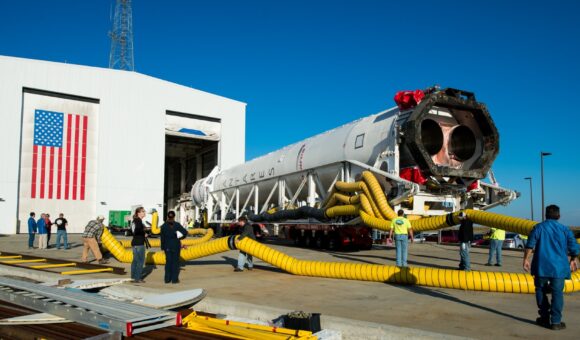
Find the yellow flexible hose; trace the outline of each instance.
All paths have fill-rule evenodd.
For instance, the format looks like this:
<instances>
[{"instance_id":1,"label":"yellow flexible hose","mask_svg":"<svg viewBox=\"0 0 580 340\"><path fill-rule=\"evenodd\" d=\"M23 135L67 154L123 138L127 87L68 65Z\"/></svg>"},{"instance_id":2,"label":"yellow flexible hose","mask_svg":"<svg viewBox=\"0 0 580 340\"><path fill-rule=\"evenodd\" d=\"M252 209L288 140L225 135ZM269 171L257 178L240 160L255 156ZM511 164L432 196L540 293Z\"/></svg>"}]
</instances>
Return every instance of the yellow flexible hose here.
<instances>
[{"instance_id":1,"label":"yellow flexible hose","mask_svg":"<svg viewBox=\"0 0 580 340\"><path fill-rule=\"evenodd\" d=\"M338 216L346 216L359 215L359 205L345 205L341 206L335 206L326 210L325 213L327 217L332 218Z\"/></svg>"},{"instance_id":2,"label":"yellow flexible hose","mask_svg":"<svg viewBox=\"0 0 580 340\"><path fill-rule=\"evenodd\" d=\"M208 241L213 237L214 233L212 229L195 228L197 229L192 229L187 231L189 235L204 235L203 237L197 238L187 238L180 241L183 246L190 246L202 243ZM160 247L161 243L160 239L153 239L149 238L149 244L153 247ZM124 248L131 248L131 240L118 240Z\"/></svg>"},{"instance_id":3,"label":"yellow flexible hose","mask_svg":"<svg viewBox=\"0 0 580 340\"><path fill-rule=\"evenodd\" d=\"M464 271L447 269L421 268L410 267L406 268L385 265L340 263L300 260L259 243L249 238L245 238L237 243L237 248L277 267L295 275L331 278L419 285L431 287L495 292L518 293L531 293L535 291L533 278L530 274L497 272ZM580 291L580 273L574 272L571 280L565 280L565 292Z\"/></svg>"},{"instance_id":4,"label":"yellow flexible hose","mask_svg":"<svg viewBox=\"0 0 580 340\"><path fill-rule=\"evenodd\" d=\"M356 280L410 284L432 287L497 292L520 293L534 293L533 277L529 274L517 273L468 271L428 268L402 268L394 266L367 264L339 263L315 261L299 260L245 237L242 241L236 241L237 248L287 272L297 275ZM219 239L182 250L181 255L182 260L190 260L231 250L232 237L224 237ZM122 247L120 243L105 229L102 239L113 255L121 262L132 262L132 252ZM574 292L580 290L580 273L574 271L570 280L566 280L564 292ZM146 263L165 264L165 254L161 252L147 252L146 257Z\"/></svg>"},{"instance_id":5,"label":"yellow flexible hose","mask_svg":"<svg viewBox=\"0 0 580 340\"><path fill-rule=\"evenodd\" d=\"M158 212L153 210L152 215L151 232L154 234L159 234L160 232L160 228L158 225Z\"/></svg>"},{"instance_id":6,"label":"yellow flexible hose","mask_svg":"<svg viewBox=\"0 0 580 340\"><path fill-rule=\"evenodd\" d=\"M325 209L334 206L337 202L337 200L335 196L336 190L335 186L333 186L330 193L329 194L326 199L322 202L320 206Z\"/></svg>"},{"instance_id":7,"label":"yellow flexible hose","mask_svg":"<svg viewBox=\"0 0 580 340\"><path fill-rule=\"evenodd\" d=\"M343 204L355 204L359 203L359 199L360 199L359 195L351 196L338 193L336 193L335 196L338 202L342 203Z\"/></svg>"},{"instance_id":8,"label":"yellow flexible hose","mask_svg":"<svg viewBox=\"0 0 580 340\"><path fill-rule=\"evenodd\" d=\"M528 235L537 223L533 221L525 219L498 214L496 213L480 211L468 209L469 210L465 210L468 218L475 223L497 228L512 232L518 233L524 235Z\"/></svg>"},{"instance_id":9,"label":"yellow flexible hose","mask_svg":"<svg viewBox=\"0 0 580 340\"><path fill-rule=\"evenodd\" d=\"M360 199L361 207L364 212L370 216L375 217L372 207L366 195L359 195Z\"/></svg>"},{"instance_id":10,"label":"yellow flexible hose","mask_svg":"<svg viewBox=\"0 0 580 340\"><path fill-rule=\"evenodd\" d=\"M204 237L197 240L197 244L181 251L181 259L186 261L227 251L234 248L234 244L241 250L292 274L308 276L421 285L423 286L497 292L534 293L533 277L529 274L517 273L471 271L467 272L458 270L427 268L402 268L394 266L367 264L339 263L299 260L248 238L238 241L233 236L221 238L206 243L214 233L208 228ZM365 224L373 228L384 230L390 230L390 221L381 217L385 215L392 216L393 212L386 200L378 181L372 181L371 174L362 176L371 188L373 196L364 182L349 183L337 182L336 189L350 193L358 191L363 191L357 196L340 197L338 192L334 196L335 202L352 202L353 197L359 197L360 205L351 204L331 207L325 210L328 217L359 214ZM464 211L469 219L476 223L494 227L528 236L536 223L532 221L493 213L468 209ZM414 231L421 231L441 229L459 223L458 212L411 221ZM101 241L120 262L132 262L132 251L128 250L105 228ZM570 280L565 281L565 292L580 291L580 272L573 272ZM165 252L157 252L146 252L146 263L165 264ZM158 230L155 218L152 224ZM373 200L378 200L379 210Z\"/></svg>"},{"instance_id":11,"label":"yellow flexible hose","mask_svg":"<svg viewBox=\"0 0 580 340\"><path fill-rule=\"evenodd\" d=\"M180 257L181 261L186 261L219 253L229 250L227 237L208 242L198 241L197 245L188 247L181 250ZM103 244L119 262L131 263L133 259L133 254L131 249L128 249L111 234L107 228L104 229L101 239ZM148 251L146 253L146 264L165 264L165 253L162 251ZM208 233L203 237L206 238L209 234L213 235L213 231Z\"/></svg>"},{"instance_id":12,"label":"yellow flexible hose","mask_svg":"<svg viewBox=\"0 0 580 340\"><path fill-rule=\"evenodd\" d=\"M393 210L388 203L385 195L378 181L374 175L369 171L363 171L362 175L363 179L369 188L373 196L374 201L376 202L383 217L390 220L394 219L397 215Z\"/></svg>"},{"instance_id":13,"label":"yellow flexible hose","mask_svg":"<svg viewBox=\"0 0 580 340\"><path fill-rule=\"evenodd\" d=\"M360 187L363 192L367 197L368 198L374 214L376 215L374 216L381 216L381 214L380 210L376 204L376 203L372 198L370 191L367 186L366 183L362 182L360 183Z\"/></svg>"}]
</instances>

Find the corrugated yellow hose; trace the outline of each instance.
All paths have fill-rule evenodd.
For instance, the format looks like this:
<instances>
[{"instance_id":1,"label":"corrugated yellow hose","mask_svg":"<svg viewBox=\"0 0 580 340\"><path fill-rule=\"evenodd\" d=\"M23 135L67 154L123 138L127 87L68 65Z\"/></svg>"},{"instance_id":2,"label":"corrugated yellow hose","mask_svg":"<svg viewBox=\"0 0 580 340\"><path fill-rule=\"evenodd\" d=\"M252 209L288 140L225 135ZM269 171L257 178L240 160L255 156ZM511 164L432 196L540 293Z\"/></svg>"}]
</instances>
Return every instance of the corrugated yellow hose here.
<instances>
[{"instance_id":1,"label":"corrugated yellow hose","mask_svg":"<svg viewBox=\"0 0 580 340\"><path fill-rule=\"evenodd\" d=\"M366 195L359 195L360 199L361 207L364 212L370 216L375 217L373 210L372 212L372 207Z\"/></svg>"},{"instance_id":2,"label":"corrugated yellow hose","mask_svg":"<svg viewBox=\"0 0 580 340\"><path fill-rule=\"evenodd\" d=\"M487 272L474 271L468 272L458 270L425 268L402 268L394 266L365 264L339 263L299 260L247 238L237 242L234 236L226 237L207 242L200 240L211 238L209 229L205 236L197 241L201 243L181 251L181 259L186 261L223 252L237 248L292 274L298 275L357 280L411 284L434 287L497 292L534 293L533 276L521 273ZM337 182L335 189L350 192L363 191L357 196L348 197L348 203L355 197L359 197L360 206L352 204L332 207L326 210L327 216L355 215L359 213L364 223L370 227L382 230L390 230L390 221L382 218L383 214L391 216L392 209L386 209L387 202L377 181L373 181L367 174L365 180L373 189L373 196L364 182L351 183ZM468 218L476 223L528 235L536 223L532 221L493 213L473 210L465 210ZM458 212L445 215L432 217L411 221L414 231L436 230L458 224ZM102 238L103 243L120 262L132 262L132 251L128 250L105 228ZM565 292L580 291L580 273L576 272L565 283ZM165 253L160 252L147 252L146 258L147 263L165 264ZM334 199L341 202L346 202L345 198L336 195ZM375 198L378 202L379 210L374 202ZM382 196L375 190L381 190Z\"/></svg>"},{"instance_id":3,"label":"corrugated yellow hose","mask_svg":"<svg viewBox=\"0 0 580 340\"><path fill-rule=\"evenodd\" d=\"M332 198L328 200L328 204L324 207L326 208L330 208L334 206L338 203L347 204L358 204L360 201L360 196L358 195L351 196L339 193L334 193Z\"/></svg>"},{"instance_id":4,"label":"corrugated yellow hose","mask_svg":"<svg viewBox=\"0 0 580 340\"><path fill-rule=\"evenodd\" d=\"M300 260L259 243L248 238L236 242L237 248L279 268L295 275L332 278L420 285L434 287L496 292L519 293L534 293L533 277L528 274L519 273L487 272L474 271L468 272L458 270L427 268L402 268L394 266L367 264L340 263ZM227 251L234 248L234 236L219 239L182 250L181 255L182 260L191 260ZM132 262L132 252L124 247L106 230L103 234L103 242L120 262ZM565 292L580 291L580 273L574 272L570 280L565 281ZM165 256L163 252L148 252L146 256L146 263L165 264Z\"/></svg>"},{"instance_id":5,"label":"corrugated yellow hose","mask_svg":"<svg viewBox=\"0 0 580 340\"><path fill-rule=\"evenodd\" d=\"M198 244L209 241L213 237L214 233L212 229L195 228L187 231L189 235L204 235L203 237L197 238L187 238L180 241L183 246L190 246ZM160 247L161 243L160 239L154 239L148 238L149 242L152 247ZM119 240L123 247L127 248L131 248L131 240Z\"/></svg>"},{"instance_id":6,"label":"corrugated yellow hose","mask_svg":"<svg viewBox=\"0 0 580 340\"><path fill-rule=\"evenodd\" d=\"M158 234L160 233L160 229L158 225L158 212L153 210L152 215L151 232L154 234Z\"/></svg>"},{"instance_id":7,"label":"corrugated yellow hose","mask_svg":"<svg viewBox=\"0 0 580 340\"><path fill-rule=\"evenodd\" d=\"M468 218L475 223L497 228L525 235L528 235L537 223L530 220L503 215L495 213L473 210L469 209L465 211Z\"/></svg>"},{"instance_id":8,"label":"corrugated yellow hose","mask_svg":"<svg viewBox=\"0 0 580 340\"><path fill-rule=\"evenodd\" d=\"M332 218L338 216L346 216L359 215L359 206L357 205L344 205L342 206L335 206L326 210L325 213L327 217Z\"/></svg>"},{"instance_id":9,"label":"corrugated yellow hose","mask_svg":"<svg viewBox=\"0 0 580 340\"><path fill-rule=\"evenodd\" d=\"M393 210L388 203L385 195L378 181L374 175L369 171L363 171L362 175L363 179L369 188L373 196L372 197L377 204L381 213L385 218L391 220L398 216Z\"/></svg>"},{"instance_id":10,"label":"corrugated yellow hose","mask_svg":"<svg viewBox=\"0 0 580 340\"><path fill-rule=\"evenodd\" d=\"M335 185L336 189L341 191L348 192L353 192L362 191L367 198L369 202L373 212L375 216L381 216L379 209L376 204L372 198L371 193L367 185L363 182L357 182L352 183L342 182L337 182Z\"/></svg>"},{"instance_id":11,"label":"corrugated yellow hose","mask_svg":"<svg viewBox=\"0 0 580 340\"><path fill-rule=\"evenodd\" d=\"M248 238L237 242L237 247L241 250L290 273L297 275L343 279L409 284L433 287L495 292L518 293L534 293L534 286L533 278L530 274L516 273L467 271L429 268L402 268L394 266L367 264L338 263L301 260L294 258ZM571 280L566 280L564 292L580 291L580 273L574 272Z\"/></svg>"},{"instance_id":12,"label":"corrugated yellow hose","mask_svg":"<svg viewBox=\"0 0 580 340\"><path fill-rule=\"evenodd\" d=\"M224 237L213 241L206 242L185 248L181 250L180 257L181 261L186 261L219 253L226 251L233 247L228 246L228 237ZM111 234L107 228L104 229L101 239L103 244L119 262L131 263L133 259L133 254L131 249L128 249ZM165 264L165 253L162 251L148 251L146 253L146 264ZM233 239L229 242L232 243Z\"/></svg>"}]
</instances>

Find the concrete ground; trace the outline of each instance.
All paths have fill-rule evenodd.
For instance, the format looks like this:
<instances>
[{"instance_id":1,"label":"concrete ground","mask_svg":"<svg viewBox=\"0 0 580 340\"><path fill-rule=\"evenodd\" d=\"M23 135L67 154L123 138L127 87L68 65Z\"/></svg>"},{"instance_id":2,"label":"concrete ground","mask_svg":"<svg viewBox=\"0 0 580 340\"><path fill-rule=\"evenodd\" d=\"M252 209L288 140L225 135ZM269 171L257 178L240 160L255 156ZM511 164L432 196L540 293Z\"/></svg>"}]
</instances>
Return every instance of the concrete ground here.
<instances>
[{"instance_id":1,"label":"concrete ground","mask_svg":"<svg viewBox=\"0 0 580 340\"><path fill-rule=\"evenodd\" d=\"M580 327L580 298L578 293L565 295L564 321L569 325L565 331L553 331L539 327L534 324L537 313L534 296L529 294L492 293L444 289L331 279L294 276L286 273L259 260L255 260L255 270L240 273L232 272L239 252L230 251L189 262L182 268L180 276L181 283L177 285L163 283L163 266L149 266L145 284L131 284L137 287L162 290L204 288L211 298L271 307L290 311L299 310L333 316L445 334L482 339L493 338L516 338L537 339L549 337L576 338ZM304 249L278 244L272 247L297 258L323 261L383 264L393 265L395 260L395 248L378 247L372 250L355 252L332 252ZM458 247L427 243L409 245L409 265L455 269L458 263ZM0 236L0 251L16 252L38 256L45 253L47 257L79 260L82 250L80 235L69 235L74 247L69 250L27 250L27 235ZM487 260L487 249L472 249L472 270L521 272L522 251L503 251L504 264L503 268L483 266ZM125 267L129 272L131 264L119 263L113 258L110 265ZM109 274L97 274L83 277L103 278L114 276Z\"/></svg>"}]
</instances>

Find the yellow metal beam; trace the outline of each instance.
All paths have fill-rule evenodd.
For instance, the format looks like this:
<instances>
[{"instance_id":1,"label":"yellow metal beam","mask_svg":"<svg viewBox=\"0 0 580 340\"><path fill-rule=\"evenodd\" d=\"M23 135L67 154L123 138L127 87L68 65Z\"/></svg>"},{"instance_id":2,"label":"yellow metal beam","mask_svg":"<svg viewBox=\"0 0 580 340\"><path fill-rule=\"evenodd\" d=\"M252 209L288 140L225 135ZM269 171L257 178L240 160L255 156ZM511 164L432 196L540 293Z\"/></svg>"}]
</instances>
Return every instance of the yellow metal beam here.
<instances>
[{"instance_id":1,"label":"yellow metal beam","mask_svg":"<svg viewBox=\"0 0 580 340\"><path fill-rule=\"evenodd\" d=\"M87 274L91 273L108 272L113 272L113 268L109 268L90 269L76 270L72 271L68 271L60 272L61 275L72 275Z\"/></svg>"},{"instance_id":2,"label":"yellow metal beam","mask_svg":"<svg viewBox=\"0 0 580 340\"><path fill-rule=\"evenodd\" d=\"M60 264L53 264L39 265L29 266L29 268L38 269L52 268L65 267L72 267L76 266L76 263L62 263Z\"/></svg>"},{"instance_id":3,"label":"yellow metal beam","mask_svg":"<svg viewBox=\"0 0 580 340\"><path fill-rule=\"evenodd\" d=\"M13 255L9 256L7 255L5 256L0 256L0 259L19 259L23 257L20 255Z\"/></svg>"},{"instance_id":4,"label":"yellow metal beam","mask_svg":"<svg viewBox=\"0 0 580 340\"><path fill-rule=\"evenodd\" d=\"M13 264L26 263L45 262L46 262L46 259L31 259L29 260L10 260L0 261L0 263Z\"/></svg>"},{"instance_id":5,"label":"yellow metal beam","mask_svg":"<svg viewBox=\"0 0 580 340\"><path fill-rule=\"evenodd\" d=\"M46 259L36 259L32 260L16 260L0 261L0 263L12 264L23 263L27 263L42 262L46 262Z\"/></svg>"}]
</instances>

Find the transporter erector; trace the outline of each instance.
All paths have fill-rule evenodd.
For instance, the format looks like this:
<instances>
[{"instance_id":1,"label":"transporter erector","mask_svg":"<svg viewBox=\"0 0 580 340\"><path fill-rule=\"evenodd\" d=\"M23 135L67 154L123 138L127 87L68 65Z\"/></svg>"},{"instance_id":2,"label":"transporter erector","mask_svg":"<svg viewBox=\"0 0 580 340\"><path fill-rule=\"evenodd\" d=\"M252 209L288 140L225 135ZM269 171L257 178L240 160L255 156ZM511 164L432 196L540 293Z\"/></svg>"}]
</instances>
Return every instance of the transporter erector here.
<instances>
[{"instance_id":1,"label":"transporter erector","mask_svg":"<svg viewBox=\"0 0 580 340\"><path fill-rule=\"evenodd\" d=\"M282 210L291 212L301 207L323 208L337 181L352 182L359 180L363 171L368 170L375 175L386 195L390 206L403 210L412 218L441 215L467 208L486 210L501 204L507 204L518 197L518 193L498 186L490 169L499 151L499 134L485 104L477 101L473 93L457 89L433 87L423 91L401 91L395 97L396 107L354 121L228 169L214 168L210 175L194 183L192 190L192 201L197 212L204 216L206 223L230 223L245 213L259 221L276 223L285 226L285 235L299 242L314 243L323 246L361 242L369 246L368 229L357 229L362 223L358 215L329 218L322 213L304 214L278 214L275 220L269 218L269 213ZM487 177L491 178L489 183L482 181Z\"/></svg>"}]
</instances>

